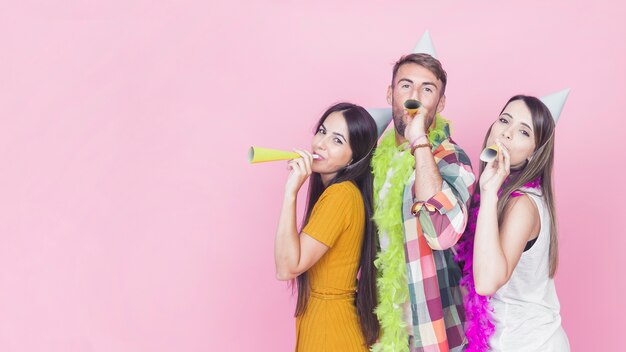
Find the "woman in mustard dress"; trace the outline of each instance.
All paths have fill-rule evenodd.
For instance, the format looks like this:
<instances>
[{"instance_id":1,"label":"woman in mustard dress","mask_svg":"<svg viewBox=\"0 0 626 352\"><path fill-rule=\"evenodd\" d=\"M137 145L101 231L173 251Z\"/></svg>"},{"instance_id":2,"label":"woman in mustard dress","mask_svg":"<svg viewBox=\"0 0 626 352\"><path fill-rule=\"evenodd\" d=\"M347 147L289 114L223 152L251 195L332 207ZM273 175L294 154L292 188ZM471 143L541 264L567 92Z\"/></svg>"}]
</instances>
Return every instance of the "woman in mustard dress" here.
<instances>
[{"instance_id":1,"label":"woman in mustard dress","mask_svg":"<svg viewBox=\"0 0 626 352\"><path fill-rule=\"evenodd\" d=\"M277 278L281 280L291 280L297 278L298 296L296 311L296 352L367 351L378 337L379 326L373 310L376 305L375 271L374 260L377 246L374 226L372 222L372 178L370 162L377 140L377 127L375 121L364 108L350 103L339 103L329 108L318 122L312 144L312 151L295 150L302 156L289 162L290 173L287 182L275 242L275 258ZM297 193L304 183L310 177L307 207L303 229L298 233L296 222Z\"/></svg>"}]
</instances>

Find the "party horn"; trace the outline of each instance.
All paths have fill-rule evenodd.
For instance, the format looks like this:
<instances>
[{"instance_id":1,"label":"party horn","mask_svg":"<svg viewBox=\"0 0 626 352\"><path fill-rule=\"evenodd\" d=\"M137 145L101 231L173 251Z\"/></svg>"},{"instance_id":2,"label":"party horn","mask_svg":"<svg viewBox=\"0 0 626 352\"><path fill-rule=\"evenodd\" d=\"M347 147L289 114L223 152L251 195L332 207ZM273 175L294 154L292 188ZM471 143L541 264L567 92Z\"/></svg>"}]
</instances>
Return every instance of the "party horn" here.
<instances>
[{"instance_id":1,"label":"party horn","mask_svg":"<svg viewBox=\"0 0 626 352\"><path fill-rule=\"evenodd\" d=\"M404 106L407 111L412 118L416 115L421 104L420 102L414 99L409 99L404 102Z\"/></svg>"},{"instance_id":2,"label":"party horn","mask_svg":"<svg viewBox=\"0 0 626 352\"><path fill-rule=\"evenodd\" d=\"M251 164L264 162L295 159L301 157L301 155L295 152L291 152L252 146L249 148L248 155L248 160ZM313 159L317 159L320 157L316 154L313 154Z\"/></svg>"},{"instance_id":3,"label":"party horn","mask_svg":"<svg viewBox=\"0 0 626 352\"><path fill-rule=\"evenodd\" d=\"M481 152L480 156L480 160L485 162L489 162L493 160L497 157L499 151L499 147L497 145L493 145L486 148Z\"/></svg>"}]
</instances>

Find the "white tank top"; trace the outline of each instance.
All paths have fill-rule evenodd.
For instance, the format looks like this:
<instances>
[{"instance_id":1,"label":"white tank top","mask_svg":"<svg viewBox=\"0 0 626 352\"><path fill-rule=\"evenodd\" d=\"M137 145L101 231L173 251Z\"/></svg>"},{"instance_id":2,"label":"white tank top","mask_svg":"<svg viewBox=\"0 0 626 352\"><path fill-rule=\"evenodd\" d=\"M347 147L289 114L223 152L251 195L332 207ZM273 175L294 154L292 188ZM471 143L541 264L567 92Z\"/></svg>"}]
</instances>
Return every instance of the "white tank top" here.
<instances>
[{"instance_id":1,"label":"white tank top","mask_svg":"<svg viewBox=\"0 0 626 352\"><path fill-rule=\"evenodd\" d=\"M491 300L491 305L494 309L495 332L490 341L492 351L569 351L569 344L566 335L561 326L560 307L553 279L549 278L550 216L540 191L534 190L531 191L538 194L525 193L535 202L540 216L541 226L540 232L534 245L528 250L523 253L508 282L497 291Z\"/></svg>"}]
</instances>

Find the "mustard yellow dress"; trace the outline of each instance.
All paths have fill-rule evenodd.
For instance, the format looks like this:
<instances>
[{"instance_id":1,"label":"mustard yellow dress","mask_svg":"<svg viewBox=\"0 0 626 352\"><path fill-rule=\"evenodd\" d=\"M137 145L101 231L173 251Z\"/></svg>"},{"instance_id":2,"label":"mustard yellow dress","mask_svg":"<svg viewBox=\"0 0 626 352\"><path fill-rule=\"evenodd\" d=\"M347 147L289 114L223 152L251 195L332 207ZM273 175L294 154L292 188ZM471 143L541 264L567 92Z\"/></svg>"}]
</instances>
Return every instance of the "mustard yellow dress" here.
<instances>
[{"instance_id":1,"label":"mustard yellow dress","mask_svg":"<svg viewBox=\"0 0 626 352\"><path fill-rule=\"evenodd\" d=\"M305 312L296 319L296 352L327 352L331 351L346 352L356 351L361 352L368 351L360 327L354 301L361 247L363 241L365 214L362 196L354 183L347 181L329 186L323 193L313 209L308 223L302 231L330 248L315 265L308 270L311 293Z\"/></svg>"}]
</instances>

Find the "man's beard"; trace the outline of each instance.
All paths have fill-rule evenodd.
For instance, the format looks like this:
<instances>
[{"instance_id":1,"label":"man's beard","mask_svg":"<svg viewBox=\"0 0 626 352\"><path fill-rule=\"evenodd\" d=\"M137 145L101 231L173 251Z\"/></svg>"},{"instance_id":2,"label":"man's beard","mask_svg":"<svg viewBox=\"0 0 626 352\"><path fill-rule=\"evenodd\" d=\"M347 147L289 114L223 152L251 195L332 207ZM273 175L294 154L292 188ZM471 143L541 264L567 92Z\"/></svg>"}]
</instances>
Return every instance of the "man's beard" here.
<instances>
[{"instance_id":1,"label":"man's beard","mask_svg":"<svg viewBox=\"0 0 626 352\"><path fill-rule=\"evenodd\" d=\"M396 133L400 136L404 137L404 130L406 130L406 124L402 119L402 115L398 116L394 111L393 116L393 125L396 130Z\"/></svg>"},{"instance_id":2,"label":"man's beard","mask_svg":"<svg viewBox=\"0 0 626 352\"><path fill-rule=\"evenodd\" d=\"M394 127L397 134L405 139L405 132L407 124L403 119L404 113L404 109L399 109L401 110L397 111L393 108L392 113L394 123ZM425 128L428 129L430 125L435 118L434 113L433 116L425 116Z\"/></svg>"},{"instance_id":3,"label":"man's beard","mask_svg":"<svg viewBox=\"0 0 626 352\"><path fill-rule=\"evenodd\" d=\"M403 120L403 118L404 110L396 111L396 109L393 109L392 112L394 124L394 127L396 132L399 136L404 137L405 129L406 129L407 125Z\"/></svg>"}]
</instances>

